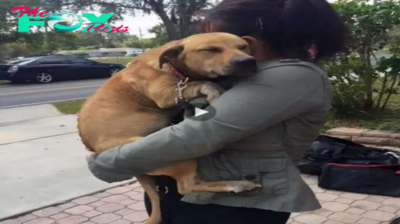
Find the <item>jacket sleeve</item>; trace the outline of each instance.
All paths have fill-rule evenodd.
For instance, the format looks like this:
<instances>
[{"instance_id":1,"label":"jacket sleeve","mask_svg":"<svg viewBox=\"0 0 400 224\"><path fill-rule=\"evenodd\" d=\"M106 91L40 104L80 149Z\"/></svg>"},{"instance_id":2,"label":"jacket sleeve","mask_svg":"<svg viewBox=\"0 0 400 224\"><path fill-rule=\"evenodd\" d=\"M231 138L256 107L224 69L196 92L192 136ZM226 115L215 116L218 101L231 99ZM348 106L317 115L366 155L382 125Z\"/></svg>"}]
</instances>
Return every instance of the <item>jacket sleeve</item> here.
<instances>
[{"instance_id":1,"label":"jacket sleeve","mask_svg":"<svg viewBox=\"0 0 400 224\"><path fill-rule=\"evenodd\" d=\"M267 73L258 74L238 84L226 92L212 104L216 112L213 118L202 121L187 119L176 125L165 128L138 141L119 146L101 153L94 154L88 159L89 169L97 178L107 182L112 182L130 179L134 176L167 166L181 160L196 158L213 153L231 143L290 118L307 111L321 103L323 95L321 89L323 85L321 75L310 69L297 66L296 70L290 67L285 69L281 67L279 73L272 71L275 69L269 69Z\"/></svg>"}]
</instances>

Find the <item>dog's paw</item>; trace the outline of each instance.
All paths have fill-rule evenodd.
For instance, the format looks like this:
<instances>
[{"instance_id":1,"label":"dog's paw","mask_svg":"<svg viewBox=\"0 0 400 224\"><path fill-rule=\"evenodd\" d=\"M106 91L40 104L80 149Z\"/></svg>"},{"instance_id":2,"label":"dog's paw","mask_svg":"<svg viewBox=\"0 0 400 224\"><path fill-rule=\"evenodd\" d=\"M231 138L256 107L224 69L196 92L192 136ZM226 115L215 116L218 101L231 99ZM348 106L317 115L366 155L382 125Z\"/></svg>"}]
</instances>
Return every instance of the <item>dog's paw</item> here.
<instances>
[{"instance_id":1,"label":"dog's paw","mask_svg":"<svg viewBox=\"0 0 400 224\"><path fill-rule=\"evenodd\" d=\"M217 84L210 82L206 82L201 88L200 90L201 94L205 95L207 99L208 102L211 103L222 95L225 91L225 89L224 89Z\"/></svg>"},{"instance_id":2,"label":"dog's paw","mask_svg":"<svg viewBox=\"0 0 400 224\"><path fill-rule=\"evenodd\" d=\"M251 191L257 188L260 188L261 186L262 185L253 182L247 181L232 181L230 187L229 186L229 191L233 193L238 193L247 191Z\"/></svg>"}]
</instances>

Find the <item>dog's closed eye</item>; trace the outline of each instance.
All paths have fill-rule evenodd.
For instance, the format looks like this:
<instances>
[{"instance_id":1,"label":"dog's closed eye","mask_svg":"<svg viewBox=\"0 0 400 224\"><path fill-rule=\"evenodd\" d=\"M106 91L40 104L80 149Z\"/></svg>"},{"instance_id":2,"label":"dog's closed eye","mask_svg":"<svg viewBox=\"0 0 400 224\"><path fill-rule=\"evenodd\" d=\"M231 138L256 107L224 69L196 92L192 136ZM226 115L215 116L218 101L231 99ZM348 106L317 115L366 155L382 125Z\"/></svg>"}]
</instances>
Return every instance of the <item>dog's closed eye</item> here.
<instances>
[{"instance_id":1,"label":"dog's closed eye","mask_svg":"<svg viewBox=\"0 0 400 224\"><path fill-rule=\"evenodd\" d=\"M200 49L197 51L204 51L216 53L224 51L220 48L216 47L210 47L208 48Z\"/></svg>"},{"instance_id":2,"label":"dog's closed eye","mask_svg":"<svg viewBox=\"0 0 400 224\"><path fill-rule=\"evenodd\" d=\"M239 48L237 49L242 50L246 50L248 47L248 45L242 45L237 47Z\"/></svg>"}]
</instances>

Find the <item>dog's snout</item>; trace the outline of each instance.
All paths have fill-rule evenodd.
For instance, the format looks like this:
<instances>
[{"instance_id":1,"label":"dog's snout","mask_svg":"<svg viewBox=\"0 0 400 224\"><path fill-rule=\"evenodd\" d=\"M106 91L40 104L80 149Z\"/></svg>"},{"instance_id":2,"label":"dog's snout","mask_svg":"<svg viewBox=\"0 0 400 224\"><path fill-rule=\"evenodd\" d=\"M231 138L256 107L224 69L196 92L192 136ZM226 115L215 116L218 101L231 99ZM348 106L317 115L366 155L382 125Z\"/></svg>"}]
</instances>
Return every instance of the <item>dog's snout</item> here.
<instances>
[{"instance_id":1,"label":"dog's snout","mask_svg":"<svg viewBox=\"0 0 400 224\"><path fill-rule=\"evenodd\" d=\"M236 57L231 61L234 65L251 66L256 64L256 60L252 57L248 56L239 56L241 57Z\"/></svg>"},{"instance_id":2,"label":"dog's snout","mask_svg":"<svg viewBox=\"0 0 400 224\"><path fill-rule=\"evenodd\" d=\"M231 65L237 73L238 72L248 72L253 73L257 71L257 63L254 57L248 56L238 56L240 57L236 57L231 60Z\"/></svg>"}]
</instances>

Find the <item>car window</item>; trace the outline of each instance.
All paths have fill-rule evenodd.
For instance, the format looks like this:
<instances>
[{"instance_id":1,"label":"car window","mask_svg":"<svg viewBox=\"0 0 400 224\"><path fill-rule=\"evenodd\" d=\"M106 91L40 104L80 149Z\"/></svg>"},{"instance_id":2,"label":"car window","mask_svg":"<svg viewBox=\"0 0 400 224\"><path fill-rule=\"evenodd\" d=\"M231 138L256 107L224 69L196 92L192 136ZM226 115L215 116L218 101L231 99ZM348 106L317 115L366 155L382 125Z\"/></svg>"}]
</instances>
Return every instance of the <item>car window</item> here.
<instances>
[{"instance_id":1,"label":"car window","mask_svg":"<svg viewBox=\"0 0 400 224\"><path fill-rule=\"evenodd\" d=\"M93 62L93 61L82 58L69 58L69 60L71 63L78 64L92 64Z\"/></svg>"},{"instance_id":2,"label":"car window","mask_svg":"<svg viewBox=\"0 0 400 224\"><path fill-rule=\"evenodd\" d=\"M7 64L14 65L22 65L27 64L35 60L33 59L23 59L15 61L14 61Z\"/></svg>"},{"instance_id":3,"label":"car window","mask_svg":"<svg viewBox=\"0 0 400 224\"><path fill-rule=\"evenodd\" d=\"M40 60L40 64L69 64L68 60L67 60L64 58L48 58Z\"/></svg>"}]
</instances>

